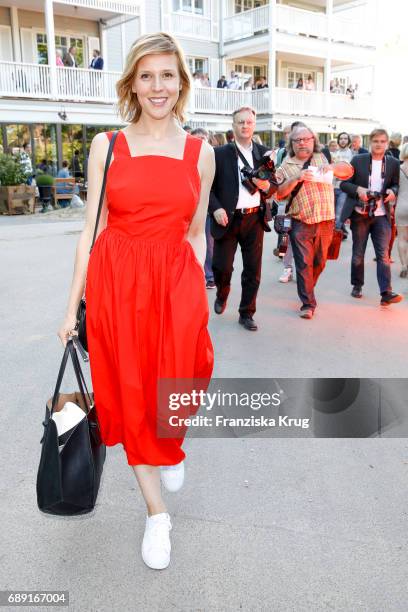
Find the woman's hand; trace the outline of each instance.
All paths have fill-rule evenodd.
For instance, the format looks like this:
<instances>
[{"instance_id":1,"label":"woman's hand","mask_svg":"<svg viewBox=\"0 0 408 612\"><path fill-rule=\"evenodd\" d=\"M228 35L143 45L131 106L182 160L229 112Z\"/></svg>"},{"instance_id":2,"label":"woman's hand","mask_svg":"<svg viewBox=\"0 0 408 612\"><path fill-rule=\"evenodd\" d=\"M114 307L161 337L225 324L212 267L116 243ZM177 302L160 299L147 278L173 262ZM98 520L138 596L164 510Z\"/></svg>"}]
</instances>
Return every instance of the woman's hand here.
<instances>
[{"instance_id":1,"label":"woman's hand","mask_svg":"<svg viewBox=\"0 0 408 612\"><path fill-rule=\"evenodd\" d=\"M62 343L64 348L65 348L68 341L72 335L78 335L77 331L74 329L77 322L76 315L67 315L57 333L57 334L60 339Z\"/></svg>"}]
</instances>

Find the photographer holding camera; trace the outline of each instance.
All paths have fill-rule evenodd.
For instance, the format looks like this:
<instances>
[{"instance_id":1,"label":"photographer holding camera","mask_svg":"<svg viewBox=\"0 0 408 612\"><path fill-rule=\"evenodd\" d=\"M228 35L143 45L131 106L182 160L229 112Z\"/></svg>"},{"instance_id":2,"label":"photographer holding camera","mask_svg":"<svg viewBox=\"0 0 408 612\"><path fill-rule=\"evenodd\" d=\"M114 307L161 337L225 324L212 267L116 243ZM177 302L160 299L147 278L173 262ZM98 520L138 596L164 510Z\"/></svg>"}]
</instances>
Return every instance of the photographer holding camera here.
<instances>
[{"instance_id":1,"label":"photographer holding camera","mask_svg":"<svg viewBox=\"0 0 408 612\"><path fill-rule=\"evenodd\" d=\"M327 260L327 254L333 235L335 214L334 207L334 191L332 183L333 172L325 177L329 164L325 156L319 150L318 140L313 132L305 126L299 126L291 131L289 138L288 155L276 172L277 179L283 181L278 188L278 200L288 198L286 223L286 231L290 237L296 269L297 291L302 304L299 316L305 319L312 319L317 304L314 292L314 288Z\"/></svg>"},{"instance_id":2,"label":"photographer holding camera","mask_svg":"<svg viewBox=\"0 0 408 612\"><path fill-rule=\"evenodd\" d=\"M210 195L209 210L211 217L211 232L214 238L213 260L212 264L217 291L214 309L217 314L222 314L225 310L229 293L235 253L239 243L242 252L243 268L241 279L242 291L239 309L239 323L250 331L257 331L257 325L253 318L256 308L256 298L260 282L264 231L271 231L268 222L272 217L268 200L276 189L274 182L274 163L267 154L268 149L252 140L256 124L256 113L251 107L243 107L233 112L233 127L235 142L215 148L216 171Z\"/></svg>"},{"instance_id":3,"label":"photographer holding camera","mask_svg":"<svg viewBox=\"0 0 408 612\"><path fill-rule=\"evenodd\" d=\"M339 188L348 195L343 208L341 219L343 223L350 216L353 242L351 268L351 283L353 287L351 294L354 298L361 298L364 281L364 257L369 235L371 235L377 262L377 278L381 295L380 305L387 305L401 301L404 297L392 292L389 247L394 219L394 208L399 185L399 161L391 156L386 155L389 139L387 132L383 129L376 129L371 132L370 137L371 152L354 156L350 163L354 169L354 174L352 178L341 183Z\"/></svg>"}]
</instances>

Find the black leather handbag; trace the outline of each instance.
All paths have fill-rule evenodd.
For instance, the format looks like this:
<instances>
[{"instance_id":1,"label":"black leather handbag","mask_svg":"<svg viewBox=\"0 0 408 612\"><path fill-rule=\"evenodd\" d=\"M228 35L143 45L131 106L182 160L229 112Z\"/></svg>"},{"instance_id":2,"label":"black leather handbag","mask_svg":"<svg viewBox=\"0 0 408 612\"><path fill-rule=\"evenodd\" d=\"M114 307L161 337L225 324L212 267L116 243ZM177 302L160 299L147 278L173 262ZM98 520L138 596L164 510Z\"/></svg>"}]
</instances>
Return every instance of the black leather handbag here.
<instances>
[{"instance_id":1,"label":"black leather handbag","mask_svg":"<svg viewBox=\"0 0 408 612\"><path fill-rule=\"evenodd\" d=\"M42 447L36 482L37 502L39 508L42 512L55 515L76 515L91 512L95 505L106 455L106 447L102 442L94 403L93 394L89 394L74 345L77 341L72 338L67 341L60 368L53 397L46 404L45 420L43 422L44 434L41 440ZM82 410L85 415L72 428L59 435L53 415L63 409L67 410L69 407L74 408L77 415ZM69 356L72 361L79 391L71 394L60 394L61 384ZM72 404L67 404L68 399ZM78 405L73 406L72 402Z\"/></svg>"},{"instance_id":2,"label":"black leather handbag","mask_svg":"<svg viewBox=\"0 0 408 612\"><path fill-rule=\"evenodd\" d=\"M118 133L116 130L112 135L109 146L105 165L102 186L99 199L98 209L93 238L89 254L91 252L94 245L99 221L105 194L107 174L110 164L114 144ZM86 327L86 306L85 293L79 303L76 315L77 322L76 323L75 329L78 335L78 339L82 347L86 351L88 351L88 347ZM82 357L87 360L86 356L81 350Z\"/></svg>"}]
</instances>

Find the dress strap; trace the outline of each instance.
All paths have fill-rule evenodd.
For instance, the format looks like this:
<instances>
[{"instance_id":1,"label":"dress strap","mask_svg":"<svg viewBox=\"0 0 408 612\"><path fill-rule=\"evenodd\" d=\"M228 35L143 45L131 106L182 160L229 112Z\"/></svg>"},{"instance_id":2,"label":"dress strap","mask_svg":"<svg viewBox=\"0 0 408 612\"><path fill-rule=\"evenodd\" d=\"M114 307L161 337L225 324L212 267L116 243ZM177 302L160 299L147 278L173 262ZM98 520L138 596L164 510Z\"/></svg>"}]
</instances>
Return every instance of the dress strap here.
<instances>
[{"instance_id":1,"label":"dress strap","mask_svg":"<svg viewBox=\"0 0 408 612\"><path fill-rule=\"evenodd\" d=\"M194 136L188 134L186 139L184 155L183 159L189 163L193 165L197 166L202 144L202 140Z\"/></svg>"},{"instance_id":2,"label":"dress strap","mask_svg":"<svg viewBox=\"0 0 408 612\"><path fill-rule=\"evenodd\" d=\"M115 142L114 152L114 156L117 158L121 156L124 157L130 157L130 152L127 141L126 137L122 130L118 130L118 135ZM113 131L108 131L110 132L106 132L109 142L111 140L113 135Z\"/></svg>"}]
</instances>

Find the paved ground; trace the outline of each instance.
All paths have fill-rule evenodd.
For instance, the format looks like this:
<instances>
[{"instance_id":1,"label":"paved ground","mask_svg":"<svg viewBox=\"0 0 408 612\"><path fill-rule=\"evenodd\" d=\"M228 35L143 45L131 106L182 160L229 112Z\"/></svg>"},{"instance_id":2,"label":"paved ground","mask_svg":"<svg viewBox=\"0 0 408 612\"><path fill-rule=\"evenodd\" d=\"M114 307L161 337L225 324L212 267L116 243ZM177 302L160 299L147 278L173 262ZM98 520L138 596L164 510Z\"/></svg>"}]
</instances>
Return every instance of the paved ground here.
<instances>
[{"instance_id":1,"label":"paved ground","mask_svg":"<svg viewBox=\"0 0 408 612\"><path fill-rule=\"evenodd\" d=\"M405 611L407 607L407 511L408 439L187 439L184 447L188 455L186 484L181 492L166 496L174 524L172 564L165 572L153 572L144 566L139 553L144 524L143 504L121 446L109 448L97 507L91 515L73 520L42 515L36 507L35 488L45 399L51 396L62 348L56 334L64 310L71 279L74 254L82 220L68 220L59 213L0 219L0 248L2 267L1 334L2 406L3 424L0 435L4 463L0 483L2 518L0 554L2 589L70 589L70 610L81 611L276 611L315 612L326 610L361 612ZM237 324L239 261L234 276L234 286L227 312L220 318L212 313L210 327L216 353L215 375L229 377L377 377L406 377L408 300L387 310L379 308L374 265L369 259L364 300L354 301L349 295L349 243L343 244L341 261L329 263L318 287L319 308L313 321L299 320L295 283L286 286L276 282L281 267L271 253L273 241L267 237L257 320L261 330L257 333L246 332ZM398 278L399 265L394 263L395 289L407 294L408 282Z\"/></svg>"}]
</instances>

